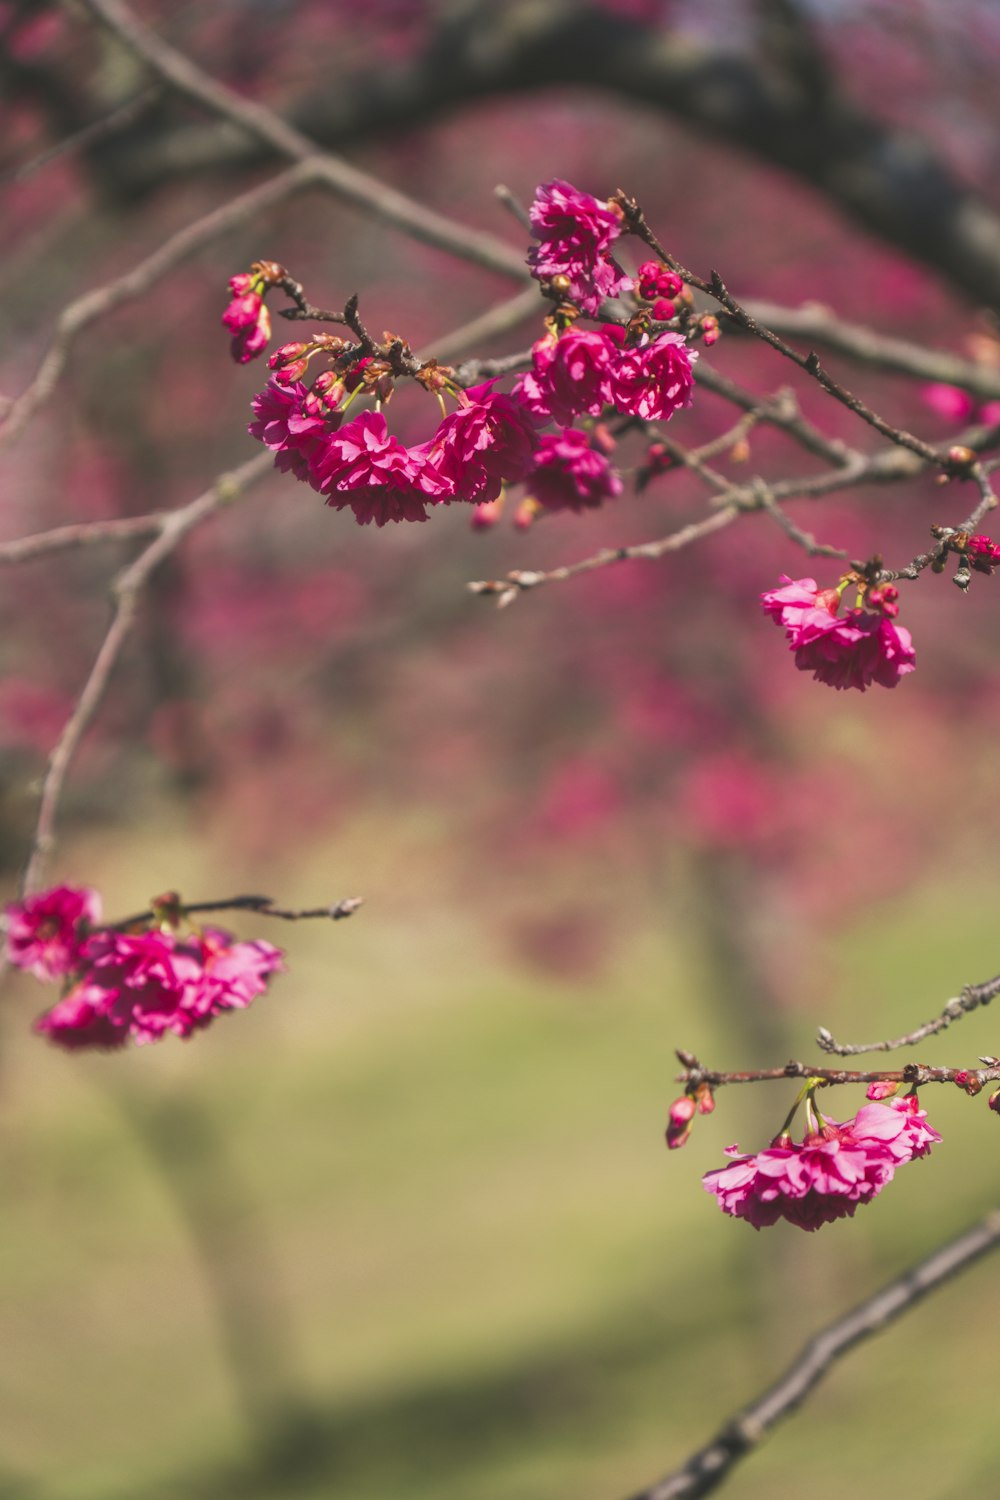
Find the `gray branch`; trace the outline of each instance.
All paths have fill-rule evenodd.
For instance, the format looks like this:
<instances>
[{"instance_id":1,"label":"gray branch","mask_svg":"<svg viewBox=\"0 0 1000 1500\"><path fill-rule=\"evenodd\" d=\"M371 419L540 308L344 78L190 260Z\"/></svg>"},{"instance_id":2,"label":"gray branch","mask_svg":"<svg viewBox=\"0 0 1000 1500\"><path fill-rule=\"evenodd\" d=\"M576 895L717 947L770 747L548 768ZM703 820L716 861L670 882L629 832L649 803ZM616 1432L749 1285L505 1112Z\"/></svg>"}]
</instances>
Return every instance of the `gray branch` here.
<instances>
[{"instance_id":1,"label":"gray branch","mask_svg":"<svg viewBox=\"0 0 1000 1500\"><path fill-rule=\"evenodd\" d=\"M873 115L852 101L806 39L804 24L789 5L772 6L753 49L727 50L705 39L625 19L606 8L556 0L465 0L452 6L416 56L381 65L373 71L323 78L322 87L297 102L289 116L295 128L329 150L379 136L400 138L483 97L531 93L561 85L588 87L661 110L694 129L788 171L894 247L937 271L972 301L1000 307L1000 216L957 177L926 140ZM274 148L230 122L197 124L157 116L99 145L90 158L108 186L129 197L199 172L218 175L253 169L274 154Z\"/></svg>"},{"instance_id":2,"label":"gray branch","mask_svg":"<svg viewBox=\"0 0 1000 1500\"><path fill-rule=\"evenodd\" d=\"M635 1495L630 1500L696 1500L715 1491L728 1477L736 1464L750 1454L778 1421L793 1413L838 1361L860 1343L885 1329L924 1298L1000 1246L1000 1210L994 1210L973 1228L954 1239L811 1338L781 1378L723 1426L707 1445L697 1451L679 1468Z\"/></svg>"}]
</instances>

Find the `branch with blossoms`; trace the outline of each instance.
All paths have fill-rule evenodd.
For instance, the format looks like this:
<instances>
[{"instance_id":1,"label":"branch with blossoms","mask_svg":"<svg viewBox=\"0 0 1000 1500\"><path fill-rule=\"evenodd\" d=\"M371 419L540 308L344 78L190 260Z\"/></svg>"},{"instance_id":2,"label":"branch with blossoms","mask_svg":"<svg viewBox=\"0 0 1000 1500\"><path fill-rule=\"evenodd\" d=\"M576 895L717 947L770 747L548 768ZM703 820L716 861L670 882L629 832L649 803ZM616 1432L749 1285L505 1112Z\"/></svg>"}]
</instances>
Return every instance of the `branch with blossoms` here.
<instances>
[{"instance_id":1,"label":"branch with blossoms","mask_svg":"<svg viewBox=\"0 0 1000 1500\"><path fill-rule=\"evenodd\" d=\"M678 1050L684 1092L670 1107L665 1140L672 1151L686 1145L697 1117L715 1111L715 1091L721 1087L797 1079L804 1080L790 1110L767 1149L743 1155L736 1146L726 1149L732 1164L704 1175L703 1187L716 1195L723 1211L760 1229L784 1219L808 1231L853 1214L858 1206L872 1201L892 1179L897 1168L928 1154L941 1137L928 1122L918 1099L918 1089L930 1084L952 1084L972 1098L1000 1080L1000 1058L984 1057L978 1069L910 1063L898 1070L859 1070L814 1066L795 1060L774 1068L726 1071L705 1068L693 1054ZM867 1103L846 1123L823 1115L816 1098L824 1088L867 1084ZM792 1125L801 1108L806 1122L801 1140L793 1140ZM988 1097L989 1108L1000 1113L1000 1088L995 1088Z\"/></svg>"},{"instance_id":2,"label":"branch with blossoms","mask_svg":"<svg viewBox=\"0 0 1000 1500\"><path fill-rule=\"evenodd\" d=\"M244 1009L267 990L272 977L286 966L280 949L265 941L237 942L227 930L198 923L199 915L235 909L287 921L310 919L343 920L360 908L360 898L347 898L327 906L297 910L278 907L270 898L254 895L185 904L175 891L154 898L148 910L112 923L103 923L101 898L95 889L60 886L6 906L6 957L12 967L61 988L60 998L35 1021L34 1030L66 1050L118 1050L132 1040L140 1046L172 1033L186 1039L227 1011Z\"/></svg>"},{"instance_id":3,"label":"branch with blossoms","mask_svg":"<svg viewBox=\"0 0 1000 1500\"><path fill-rule=\"evenodd\" d=\"M786 515L779 503L792 495L823 494L873 478L908 477L933 468L945 479L973 482L981 497L966 521L932 527L934 545L899 567L887 568L880 556L851 562L835 584L822 589L813 578L788 579L760 596L763 608L785 632L797 666L835 688L893 687L915 667L915 652L909 632L900 625L897 582L944 570L951 556L957 561L953 579L964 591L975 571L990 575L1000 560L1000 546L977 528L997 502L978 450L962 442L938 447L889 422L826 372L815 353L800 354L733 297L717 272L708 281L686 270L657 240L637 202L620 191L604 203L559 180L540 186L527 216L534 239L526 262L553 309L545 319L546 330L508 396L494 389L495 376L470 388L453 368L414 356L404 338L387 333L377 342L361 322L356 296L337 314L311 306L300 284L275 262L261 261L231 279L232 299L223 316L237 361L246 362L264 352L272 330L267 295L283 291L293 303L282 316L347 324L354 342L325 333L281 346L268 358L273 377L252 403L256 419L248 430L274 453L276 466L314 488L334 510L350 509L360 524L426 520L432 508L462 502L473 505L473 525L483 529L497 523L508 486L522 484L527 491L514 516L521 528L550 513L591 509L619 498L625 482L612 460L620 436L639 429L651 440L635 481L640 492L657 474L679 464L700 477L711 491L713 514L651 542L608 548L584 560L543 571L523 568L469 587L506 605L527 590L615 563L662 557L722 528L744 511L762 511L811 556L845 557L844 550L820 541ZM720 336L718 317L696 310L690 289L711 297L740 327L792 362L891 446L870 459L830 442L785 402L741 403L745 414L732 430L696 451L673 441L661 427L694 400L698 341L711 348ZM808 449L834 459L833 473L775 485L732 485L709 465L709 457L744 446L751 425L767 418ZM424 441L406 446L390 430L383 411L399 382L408 378L438 399L441 420ZM631 235L657 254L630 276L613 256L618 240ZM841 614L842 597L854 588L854 605ZM304 378L314 361L324 365L307 386ZM976 439L983 447L991 437L988 427Z\"/></svg>"}]
</instances>

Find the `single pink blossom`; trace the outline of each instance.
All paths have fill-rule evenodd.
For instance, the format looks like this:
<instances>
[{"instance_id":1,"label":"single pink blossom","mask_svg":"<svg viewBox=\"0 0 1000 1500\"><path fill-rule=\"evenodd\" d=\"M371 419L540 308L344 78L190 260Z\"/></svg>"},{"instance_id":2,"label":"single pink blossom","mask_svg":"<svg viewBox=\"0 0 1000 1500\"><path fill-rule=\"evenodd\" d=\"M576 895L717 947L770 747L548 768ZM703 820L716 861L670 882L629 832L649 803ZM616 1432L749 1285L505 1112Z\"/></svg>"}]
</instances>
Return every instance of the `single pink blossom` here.
<instances>
[{"instance_id":1,"label":"single pink blossom","mask_svg":"<svg viewBox=\"0 0 1000 1500\"><path fill-rule=\"evenodd\" d=\"M989 537L983 534L976 534L969 538L966 548L966 554L977 571L992 574L993 570L1000 562L1000 547Z\"/></svg>"},{"instance_id":2,"label":"single pink blossom","mask_svg":"<svg viewBox=\"0 0 1000 1500\"><path fill-rule=\"evenodd\" d=\"M855 609L842 618L833 617L832 628L814 629L818 622L811 617L804 622L801 643L794 648L796 666L801 670L812 670L814 678L840 690L855 688L863 692L874 683L893 689L902 677L915 670L915 653L909 632L886 617Z\"/></svg>"},{"instance_id":3,"label":"single pink blossom","mask_svg":"<svg viewBox=\"0 0 1000 1500\"><path fill-rule=\"evenodd\" d=\"M535 466L525 480L531 495L547 509L580 511L598 507L606 500L615 498L622 493L623 483L620 474L612 467L604 453L593 447L588 433L569 427L555 435L541 437L535 459Z\"/></svg>"},{"instance_id":4,"label":"single pink blossom","mask_svg":"<svg viewBox=\"0 0 1000 1500\"><path fill-rule=\"evenodd\" d=\"M734 1159L729 1166L705 1174L702 1185L717 1196L722 1211L734 1217L745 1219L758 1230L784 1218L804 1229L813 1230L828 1222L853 1215L859 1203L870 1201L894 1175L895 1163L883 1143L854 1137L850 1123L843 1125L828 1121L821 1131L796 1144L786 1135L756 1155L741 1155L735 1146L725 1152Z\"/></svg>"},{"instance_id":5,"label":"single pink blossom","mask_svg":"<svg viewBox=\"0 0 1000 1500\"><path fill-rule=\"evenodd\" d=\"M915 669L915 654L909 632L882 613L872 613L857 608L840 617L836 612L840 597L837 590L818 590L814 579L792 580L786 576L781 579L782 587L761 594L762 607L775 623L783 626L798 669L812 671L816 679L838 689L856 688L862 692L874 683L894 688L902 677ZM886 600L890 609L894 601Z\"/></svg>"},{"instance_id":6,"label":"single pink blossom","mask_svg":"<svg viewBox=\"0 0 1000 1500\"><path fill-rule=\"evenodd\" d=\"M62 978L79 967L88 929L100 920L101 904L99 894L94 889L60 886L6 906L6 935L7 955L13 966L28 972L43 981Z\"/></svg>"},{"instance_id":7,"label":"single pink blossom","mask_svg":"<svg viewBox=\"0 0 1000 1500\"><path fill-rule=\"evenodd\" d=\"M325 496L327 504L339 510L350 507L360 525L374 521L379 528L389 522L426 520L426 504L440 497L445 487L423 451L408 449L389 432L383 413L366 411L328 438L310 456L310 483Z\"/></svg>"},{"instance_id":8,"label":"single pink blossom","mask_svg":"<svg viewBox=\"0 0 1000 1500\"><path fill-rule=\"evenodd\" d=\"M868 1103L849 1122L824 1121L820 1129L796 1144L787 1134L756 1155L741 1155L735 1146L725 1153L735 1158L729 1166L705 1174L702 1185L717 1196L722 1211L746 1220L758 1229L784 1218L806 1230L815 1230L824 1223L854 1214L858 1205L872 1200L892 1178L897 1167L926 1154L941 1136L925 1123L926 1115L913 1100L893 1100L890 1104Z\"/></svg>"},{"instance_id":9,"label":"single pink blossom","mask_svg":"<svg viewBox=\"0 0 1000 1500\"><path fill-rule=\"evenodd\" d=\"M645 420L668 420L677 409L691 405L693 390L692 364L698 357L697 351L690 350L682 334L664 331L651 340L622 350L611 371L611 388L613 404L620 413L640 416Z\"/></svg>"},{"instance_id":10,"label":"single pink blossom","mask_svg":"<svg viewBox=\"0 0 1000 1500\"><path fill-rule=\"evenodd\" d=\"M439 478L439 498L478 504L496 500L504 483L521 481L530 470L537 441L535 425L530 413L516 397L493 391L491 381L468 390L457 410L442 420L433 437L421 450L432 472Z\"/></svg>"},{"instance_id":11,"label":"single pink blossom","mask_svg":"<svg viewBox=\"0 0 1000 1500\"><path fill-rule=\"evenodd\" d=\"M256 420L248 426L249 433L275 453L275 466L283 472L292 472L299 481L308 481L311 474L311 461L319 452L323 439L340 424L340 412L322 412L314 402L312 411L307 404L310 392L300 381L286 387L272 380L251 402Z\"/></svg>"},{"instance_id":12,"label":"single pink blossom","mask_svg":"<svg viewBox=\"0 0 1000 1500\"><path fill-rule=\"evenodd\" d=\"M571 329L557 339L547 338L538 341L532 348L532 369L520 377L514 386L514 395L541 421L554 421L562 425L569 425L575 415L597 415L612 402L611 366L618 356L618 348L603 329L597 330Z\"/></svg>"},{"instance_id":13,"label":"single pink blossom","mask_svg":"<svg viewBox=\"0 0 1000 1500\"><path fill-rule=\"evenodd\" d=\"M935 1129L926 1123L926 1111L921 1109L916 1093L889 1100L889 1106L903 1118L904 1128L900 1136L896 1138L891 1149L898 1163L916 1159L928 1154L932 1145L940 1142L942 1137ZM858 1119L865 1113L861 1110Z\"/></svg>"},{"instance_id":14,"label":"single pink blossom","mask_svg":"<svg viewBox=\"0 0 1000 1500\"><path fill-rule=\"evenodd\" d=\"M617 211L564 181L556 180L539 186L529 212L533 236L540 242L529 250L528 260L533 275L544 282L562 276L568 283L566 295L587 314L597 314L603 301L631 288L632 282L610 255L610 247L621 234L622 218Z\"/></svg>"},{"instance_id":15,"label":"single pink blossom","mask_svg":"<svg viewBox=\"0 0 1000 1500\"><path fill-rule=\"evenodd\" d=\"M94 934L85 944L85 966L79 980L69 993L36 1022L35 1029L66 1049L122 1047L131 1037L138 1045L157 1040L169 1032L186 1038L226 1010L244 1007L265 990L271 976L283 967L281 951L264 942L234 943L228 934L218 929L206 929L199 935L181 939L168 930L124 933L108 929Z\"/></svg>"}]
</instances>

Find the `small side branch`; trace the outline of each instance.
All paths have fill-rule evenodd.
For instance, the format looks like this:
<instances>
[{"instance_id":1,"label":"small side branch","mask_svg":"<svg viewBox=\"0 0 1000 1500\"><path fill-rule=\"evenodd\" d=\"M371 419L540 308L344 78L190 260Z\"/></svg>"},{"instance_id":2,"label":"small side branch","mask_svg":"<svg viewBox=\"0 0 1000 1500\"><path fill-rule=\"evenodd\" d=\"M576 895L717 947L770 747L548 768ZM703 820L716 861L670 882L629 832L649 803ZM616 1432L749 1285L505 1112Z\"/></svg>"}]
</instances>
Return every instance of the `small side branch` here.
<instances>
[{"instance_id":1,"label":"small side branch","mask_svg":"<svg viewBox=\"0 0 1000 1500\"><path fill-rule=\"evenodd\" d=\"M818 1045L825 1053L840 1056L851 1056L879 1051L890 1051L916 1044L945 1030L954 1022L975 1010L988 1005L1000 992L1000 974L984 982L965 986L958 996L950 998L939 1015L904 1035L867 1044L839 1043L827 1028L820 1027L818 1033Z\"/></svg>"},{"instance_id":2,"label":"small side branch","mask_svg":"<svg viewBox=\"0 0 1000 1500\"><path fill-rule=\"evenodd\" d=\"M575 563L562 566L546 572L518 570L509 572L503 580L483 580L471 582L467 585L469 592L480 595L496 595L498 607L507 607L521 593L547 583L560 581L619 562L634 560L654 560L684 547L727 526L741 514L741 507L732 506L718 510L701 521L693 523L657 540L629 546L605 549Z\"/></svg>"},{"instance_id":3,"label":"small side branch","mask_svg":"<svg viewBox=\"0 0 1000 1500\"><path fill-rule=\"evenodd\" d=\"M271 897L260 895L242 895L234 897L195 903L179 902L179 908L184 915L212 913L222 911L245 911L286 921L317 919L339 921L351 916L363 905L363 897L344 898L330 905L300 909L288 909L277 906ZM155 919L157 915L151 908L109 925L112 930L124 930L147 923Z\"/></svg>"},{"instance_id":4,"label":"small side branch","mask_svg":"<svg viewBox=\"0 0 1000 1500\"><path fill-rule=\"evenodd\" d=\"M635 1495L630 1500L696 1500L713 1492L726 1480L737 1463L748 1456L779 1421L795 1412L840 1359L862 1342L887 1328L929 1295L958 1276L1000 1245L1000 1210L994 1210L973 1228L944 1244L941 1248L812 1337L780 1379L719 1429L711 1441L692 1455L681 1467Z\"/></svg>"},{"instance_id":5,"label":"small side branch","mask_svg":"<svg viewBox=\"0 0 1000 1500\"><path fill-rule=\"evenodd\" d=\"M154 570L171 554L190 531L242 494L251 484L269 472L273 462L267 450L235 470L220 477L209 489L185 506L163 515L151 544L118 574L112 585L113 612L111 622L80 695L50 755L42 783L35 829L21 885L22 894L29 894L41 885L46 862L54 845L56 819L66 777L81 740L93 720L134 623L141 594Z\"/></svg>"},{"instance_id":6,"label":"small side branch","mask_svg":"<svg viewBox=\"0 0 1000 1500\"><path fill-rule=\"evenodd\" d=\"M1000 1081L1000 1059L990 1058L985 1066L975 1069L942 1066L932 1067L910 1062L901 1069L856 1070L816 1066L792 1059L782 1066L774 1068L729 1071L704 1068L692 1054L679 1050L677 1054L685 1069L676 1079L690 1089L706 1083L713 1090L727 1085L763 1083L792 1079L808 1080L817 1086L834 1086L883 1082L921 1086L931 1083L951 1083L973 1096L980 1093L985 1086Z\"/></svg>"}]
</instances>

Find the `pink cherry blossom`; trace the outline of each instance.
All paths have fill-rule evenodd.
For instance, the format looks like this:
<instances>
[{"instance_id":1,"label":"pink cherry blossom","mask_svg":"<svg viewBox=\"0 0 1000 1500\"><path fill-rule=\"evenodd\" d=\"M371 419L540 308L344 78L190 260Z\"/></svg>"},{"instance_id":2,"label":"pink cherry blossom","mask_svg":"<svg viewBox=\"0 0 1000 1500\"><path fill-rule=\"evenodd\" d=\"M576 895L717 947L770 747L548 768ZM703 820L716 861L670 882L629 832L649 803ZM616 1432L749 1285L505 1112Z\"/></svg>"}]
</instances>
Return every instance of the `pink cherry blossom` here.
<instances>
[{"instance_id":1,"label":"pink cherry blossom","mask_svg":"<svg viewBox=\"0 0 1000 1500\"><path fill-rule=\"evenodd\" d=\"M245 1007L266 989L270 976L283 967L281 951L264 942L233 943L230 935L218 929L206 929L198 935L180 938L170 931L124 933L106 929L91 936L84 949L85 966L79 980L69 993L37 1021L35 1029L66 1049L122 1047L131 1037L138 1045L153 1041L170 1032L186 1038L226 1010Z\"/></svg>"},{"instance_id":2,"label":"pink cherry blossom","mask_svg":"<svg viewBox=\"0 0 1000 1500\"><path fill-rule=\"evenodd\" d=\"M888 1104L868 1103L846 1124L828 1120L798 1144L786 1133L766 1149L754 1155L741 1155L735 1146L725 1153L734 1158L729 1166L705 1174L703 1187L716 1195L723 1212L746 1220L758 1229L784 1219L810 1232L833 1220L852 1216L859 1204L870 1202L892 1178L897 1167L926 1154L940 1135L925 1123L925 1112L903 1099Z\"/></svg>"},{"instance_id":3,"label":"pink cherry blossom","mask_svg":"<svg viewBox=\"0 0 1000 1500\"><path fill-rule=\"evenodd\" d=\"M874 683L894 688L902 677L915 669L915 654L909 632L882 613L872 613L856 607L843 616L837 616L838 590L818 590L814 578L793 580L783 575L780 588L761 594L762 607L775 623L783 626L798 669L812 671L816 679L838 689L856 688L862 692ZM894 600L886 597L886 608L895 610Z\"/></svg>"},{"instance_id":4,"label":"pink cherry blossom","mask_svg":"<svg viewBox=\"0 0 1000 1500\"><path fill-rule=\"evenodd\" d=\"M94 889L60 886L6 906L6 935L7 955L12 965L44 981L61 978L71 973L79 966L88 928L100 921L101 905L99 894Z\"/></svg>"},{"instance_id":5,"label":"pink cherry blossom","mask_svg":"<svg viewBox=\"0 0 1000 1500\"><path fill-rule=\"evenodd\" d=\"M673 332L663 332L647 342L623 348L611 371L611 391L613 404L620 413L640 416L645 420L668 420L677 409L691 405L693 390L692 363L698 359L697 351L689 349L683 336Z\"/></svg>"},{"instance_id":6,"label":"pink cherry blossom","mask_svg":"<svg viewBox=\"0 0 1000 1500\"><path fill-rule=\"evenodd\" d=\"M383 413L366 411L331 436L310 455L310 480L314 487L327 497L327 504L338 510L350 507L360 525L374 521L379 528L390 521L426 521L426 504L440 497L445 487L424 452L408 449L389 432Z\"/></svg>"},{"instance_id":7,"label":"pink cherry blossom","mask_svg":"<svg viewBox=\"0 0 1000 1500\"><path fill-rule=\"evenodd\" d=\"M615 498L622 493L623 483L620 474L612 467L604 453L593 447L588 434L572 427L541 439L535 458L535 466L525 480L531 495L547 509L580 511L598 507L606 500Z\"/></svg>"},{"instance_id":8,"label":"pink cherry blossom","mask_svg":"<svg viewBox=\"0 0 1000 1500\"><path fill-rule=\"evenodd\" d=\"M245 291L233 297L222 315L222 323L232 333L231 352L233 359L240 363L247 363L263 352L271 336L271 324L270 313L259 292ZM240 278L232 278L231 283L244 281Z\"/></svg>"},{"instance_id":9,"label":"pink cherry blossom","mask_svg":"<svg viewBox=\"0 0 1000 1500\"><path fill-rule=\"evenodd\" d=\"M312 411L307 404L310 393L305 385L298 381L286 387L273 380L253 399L252 407L257 419L249 425L248 432L275 453L275 467L284 472L292 472L299 481L308 481L311 473L310 461L319 451L322 439L340 425L341 413L333 412L324 415L314 401Z\"/></svg>"},{"instance_id":10,"label":"pink cherry blossom","mask_svg":"<svg viewBox=\"0 0 1000 1500\"><path fill-rule=\"evenodd\" d=\"M993 569L1000 563L1000 547L989 537L983 534L976 534L969 538L966 548L966 554L977 571L992 574Z\"/></svg>"},{"instance_id":11,"label":"pink cherry blossom","mask_svg":"<svg viewBox=\"0 0 1000 1500\"><path fill-rule=\"evenodd\" d=\"M817 620L811 616L804 622L802 638L795 650L795 664L801 670L812 670L814 678L840 690L855 688L862 692L874 683L893 689L901 678L915 669L915 653L909 632L886 617L855 609L842 618L833 617L830 628L817 629Z\"/></svg>"},{"instance_id":12,"label":"pink cherry blossom","mask_svg":"<svg viewBox=\"0 0 1000 1500\"><path fill-rule=\"evenodd\" d=\"M492 381L467 390L459 408L441 421L433 437L424 447L426 460L441 481L441 498L478 504L496 500L504 483L521 481L530 470L537 441L535 426L530 413L515 397L494 391Z\"/></svg>"},{"instance_id":13,"label":"pink cherry blossom","mask_svg":"<svg viewBox=\"0 0 1000 1500\"><path fill-rule=\"evenodd\" d=\"M618 355L617 345L609 339L604 329L596 330L571 329L557 339L547 338L538 341L532 348L532 369L520 377L514 388L514 394L539 420L568 425L576 414L599 415L605 406L611 404L611 365Z\"/></svg>"},{"instance_id":14,"label":"pink cherry blossom","mask_svg":"<svg viewBox=\"0 0 1000 1500\"><path fill-rule=\"evenodd\" d=\"M618 212L564 181L556 180L539 186L529 212L533 235L540 242L529 251L528 259L533 275L544 282L564 276L568 283L567 296L587 314L598 314L602 302L632 288L632 282L610 255L610 247L622 232L622 219Z\"/></svg>"}]
</instances>

